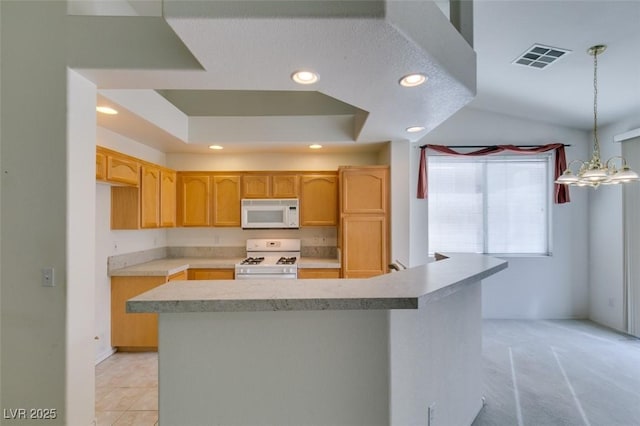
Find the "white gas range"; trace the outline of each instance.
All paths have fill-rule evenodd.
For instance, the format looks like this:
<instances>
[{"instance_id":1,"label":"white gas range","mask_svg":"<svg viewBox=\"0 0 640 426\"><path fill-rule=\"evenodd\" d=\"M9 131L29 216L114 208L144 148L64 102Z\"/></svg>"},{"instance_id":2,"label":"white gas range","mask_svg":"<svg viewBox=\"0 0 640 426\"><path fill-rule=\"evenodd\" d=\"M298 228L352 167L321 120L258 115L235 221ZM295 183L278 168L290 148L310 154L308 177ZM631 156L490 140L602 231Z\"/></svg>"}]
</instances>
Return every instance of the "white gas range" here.
<instances>
[{"instance_id":1,"label":"white gas range","mask_svg":"<svg viewBox=\"0 0 640 426\"><path fill-rule=\"evenodd\" d=\"M235 265L235 279L261 279L276 278L293 279L297 278L297 271L298 267L297 262L300 256L300 239L248 239L246 243L247 258Z\"/></svg>"}]
</instances>

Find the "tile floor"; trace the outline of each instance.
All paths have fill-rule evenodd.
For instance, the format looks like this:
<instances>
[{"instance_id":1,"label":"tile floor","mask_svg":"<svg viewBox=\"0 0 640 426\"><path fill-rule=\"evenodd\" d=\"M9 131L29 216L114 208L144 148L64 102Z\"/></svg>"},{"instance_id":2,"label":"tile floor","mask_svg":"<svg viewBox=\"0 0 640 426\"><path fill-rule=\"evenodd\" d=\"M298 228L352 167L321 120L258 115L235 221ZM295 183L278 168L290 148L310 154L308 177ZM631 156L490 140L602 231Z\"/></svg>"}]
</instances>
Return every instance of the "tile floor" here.
<instances>
[{"instance_id":1,"label":"tile floor","mask_svg":"<svg viewBox=\"0 0 640 426\"><path fill-rule=\"evenodd\" d=\"M118 352L96 365L96 417L98 426L115 425L154 426L158 424L158 368L157 353L153 352L137 353L128 353Z\"/></svg>"}]
</instances>

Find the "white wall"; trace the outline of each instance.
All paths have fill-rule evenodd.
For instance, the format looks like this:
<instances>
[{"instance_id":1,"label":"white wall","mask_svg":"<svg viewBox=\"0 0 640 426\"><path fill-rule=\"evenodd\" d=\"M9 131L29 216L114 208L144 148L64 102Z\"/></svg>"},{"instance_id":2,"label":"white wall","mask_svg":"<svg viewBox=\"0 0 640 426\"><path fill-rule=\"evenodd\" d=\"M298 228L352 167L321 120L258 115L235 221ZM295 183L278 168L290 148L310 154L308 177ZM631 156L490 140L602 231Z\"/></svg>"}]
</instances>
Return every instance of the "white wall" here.
<instances>
[{"instance_id":1,"label":"white wall","mask_svg":"<svg viewBox=\"0 0 640 426\"><path fill-rule=\"evenodd\" d=\"M167 246L166 230L162 229L134 230L110 230L111 195L110 186L104 183L95 183L95 226L96 238L95 261L95 334L98 338L95 350L95 363L100 361L113 353L110 338L111 334L110 319L110 279L107 274L107 260L109 256ZM135 141L98 126L96 144L160 165L165 165L165 154Z\"/></svg>"},{"instance_id":2,"label":"white wall","mask_svg":"<svg viewBox=\"0 0 640 426\"><path fill-rule=\"evenodd\" d=\"M589 258L590 293L590 302L589 317L595 321L615 329L625 331L624 301L623 260L623 231L622 186L609 186L600 188L590 193L590 244L591 250ZM614 136L640 127L640 114L636 113L614 124L599 128L599 138L601 149L601 158L605 161L612 156L621 155L621 144L613 141ZM640 170L640 164L631 164L632 169L636 171Z\"/></svg>"},{"instance_id":3,"label":"white wall","mask_svg":"<svg viewBox=\"0 0 640 426\"><path fill-rule=\"evenodd\" d=\"M86 302L94 300L94 286L89 283L95 269L93 252L95 248L95 204L86 201L95 198L95 148L93 143L87 142L95 139L96 129L96 115L94 111L96 100L96 88L94 84L73 71L68 71L68 126L67 181L67 288L66 316L67 325L66 355L67 393L66 399L67 411L67 424L85 424L94 417L95 395L95 372L93 366L95 340L94 313L91 304Z\"/></svg>"},{"instance_id":4,"label":"white wall","mask_svg":"<svg viewBox=\"0 0 640 426\"><path fill-rule=\"evenodd\" d=\"M571 203L552 206L553 255L548 257L508 257L509 268L483 282L483 317L488 318L585 318L589 315L588 254L588 190L571 188ZM543 144L557 142L573 145L566 149L567 160L586 157L589 146L586 132L530 121L518 119L503 115L465 108L421 140L419 144L468 145L525 144Z\"/></svg>"}]
</instances>

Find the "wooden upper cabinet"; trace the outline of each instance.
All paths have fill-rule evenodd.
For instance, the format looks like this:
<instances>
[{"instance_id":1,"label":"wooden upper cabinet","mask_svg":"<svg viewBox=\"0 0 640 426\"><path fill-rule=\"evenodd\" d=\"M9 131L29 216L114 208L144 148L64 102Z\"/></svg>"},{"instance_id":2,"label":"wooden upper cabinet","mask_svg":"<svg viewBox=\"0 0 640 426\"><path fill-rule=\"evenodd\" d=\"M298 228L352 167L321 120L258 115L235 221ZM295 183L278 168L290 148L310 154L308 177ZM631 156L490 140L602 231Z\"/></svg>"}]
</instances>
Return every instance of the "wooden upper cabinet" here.
<instances>
[{"instance_id":1,"label":"wooden upper cabinet","mask_svg":"<svg viewBox=\"0 0 640 426\"><path fill-rule=\"evenodd\" d=\"M160 226L160 169L152 166L144 165L141 168L140 190L141 198L141 205L140 209L141 215L141 221L140 223L142 228L156 228Z\"/></svg>"},{"instance_id":2,"label":"wooden upper cabinet","mask_svg":"<svg viewBox=\"0 0 640 426\"><path fill-rule=\"evenodd\" d=\"M178 222L179 226L211 226L211 177L208 175L187 175L179 174L178 181Z\"/></svg>"},{"instance_id":3,"label":"wooden upper cabinet","mask_svg":"<svg viewBox=\"0 0 640 426\"><path fill-rule=\"evenodd\" d=\"M96 145L96 179L112 183L136 186L139 184L139 163L137 159Z\"/></svg>"},{"instance_id":4,"label":"wooden upper cabinet","mask_svg":"<svg viewBox=\"0 0 640 426\"><path fill-rule=\"evenodd\" d=\"M213 226L236 227L241 226L241 189L240 185L241 179L239 175L217 176L213 176Z\"/></svg>"},{"instance_id":5,"label":"wooden upper cabinet","mask_svg":"<svg viewBox=\"0 0 640 426\"><path fill-rule=\"evenodd\" d=\"M341 168L340 172L341 192L341 210L343 214L351 214L355 213L362 214L382 214L386 213L388 204L388 167L368 166L370 167L349 167Z\"/></svg>"},{"instance_id":6,"label":"wooden upper cabinet","mask_svg":"<svg viewBox=\"0 0 640 426\"><path fill-rule=\"evenodd\" d=\"M96 180L106 180L107 174L107 157L105 153L97 149L96 156Z\"/></svg>"},{"instance_id":7,"label":"wooden upper cabinet","mask_svg":"<svg viewBox=\"0 0 640 426\"><path fill-rule=\"evenodd\" d=\"M272 190L271 197L276 198L297 198L299 193L299 180L298 175L272 175L271 178L271 186Z\"/></svg>"},{"instance_id":8,"label":"wooden upper cabinet","mask_svg":"<svg viewBox=\"0 0 640 426\"><path fill-rule=\"evenodd\" d=\"M162 169L160 173L160 227L176 227L176 204L177 182L177 175L175 171L166 169Z\"/></svg>"},{"instance_id":9,"label":"wooden upper cabinet","mask_svg":"<svg viewBox=\"0 0 640 426\"><path fill-rule=\"evenodd\" d=\"M111 186L111 229L139 229L141 226L141 188L132 186Z\"/></svg>"},{"instance_id":10,"label":"wooden upper cabinet","mask_svg":"<svg viewBox=\"0 0 640 426\"><path fill-rule=\"evenodd\" d=\"M270 188L270 180L268 175L243 175L242 178L242 198L268 198L271 191Z\"/></svg>"},{"instance_id":11,"label":"wooden upper cabinet","mask_svg":"<svg viewBox=\"0 0 640 426\"><path fill-rule=\"evenodd\" d=\"M300 222L301 226L336 226L338 222L338 175L332 175L312 174L310 175L302 175L300 179Z\"/></svg>"},{"instance_id":12,"label":"wooden upper cabinet","mask_svg":"<svg viewBox=\"0 0 640 426\"><path fill-rule=\"evenodd\" d=\"M139 163L133 159L123 156L107 155L107 181L131 185L138 185L139 181Z\"/></svg>"},{"instance_id":13,"label":"wooden upper cabinet","mask_svg":"<svg viewBox=\"0 0 640 426\"><path fill-rule=\"evenodd\" d=\"M248 174L242 176L242 198L297 198L299 194L299 177L295 174L268 174Z\"/></svg>"}]
</instances>

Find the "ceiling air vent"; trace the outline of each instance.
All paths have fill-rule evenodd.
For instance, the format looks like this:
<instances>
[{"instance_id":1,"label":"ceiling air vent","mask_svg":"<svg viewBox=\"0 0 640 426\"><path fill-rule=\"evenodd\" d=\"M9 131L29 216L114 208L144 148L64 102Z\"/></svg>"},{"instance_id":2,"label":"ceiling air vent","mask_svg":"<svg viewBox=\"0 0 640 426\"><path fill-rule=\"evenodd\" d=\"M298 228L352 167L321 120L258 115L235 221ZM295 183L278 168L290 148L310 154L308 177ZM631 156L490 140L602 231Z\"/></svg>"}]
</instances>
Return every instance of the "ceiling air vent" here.
<instances>
[{"instance_id":1,"label":"ceiling air vent","mask_svg":"<svg viewBox=\"0 0 640 426\"><path fill-rule=\"evenodd\" d=\"M514 60L513 63L539 69L543 69L555 62L562 57L571 52L570 50L546 46L538 44L535 44L528 49Z\"/></svg>"}]
</instances>

